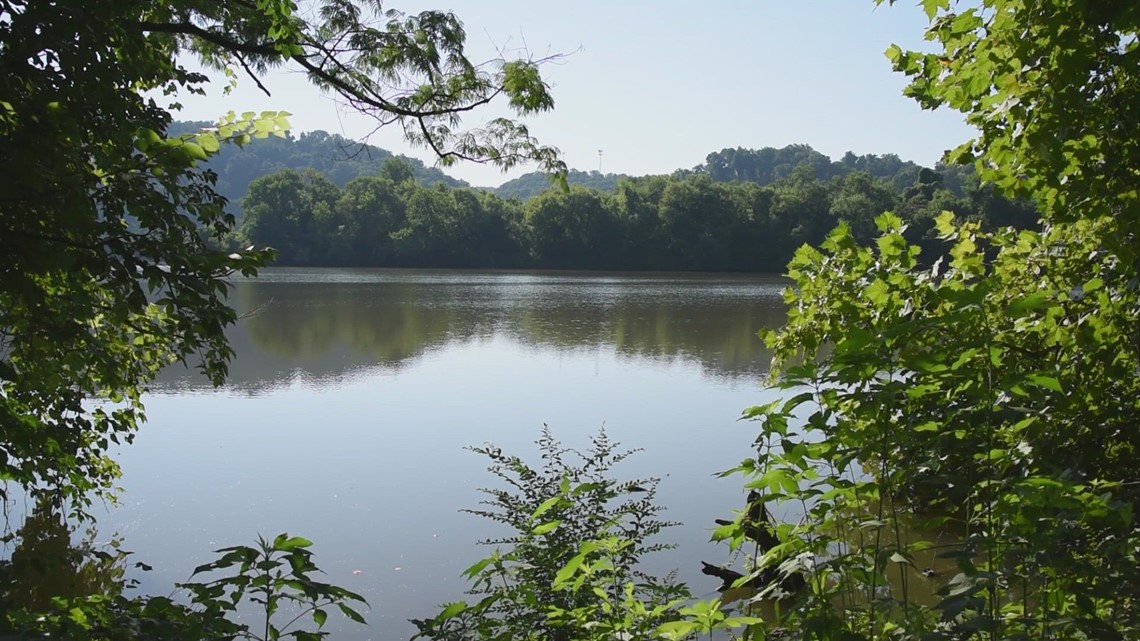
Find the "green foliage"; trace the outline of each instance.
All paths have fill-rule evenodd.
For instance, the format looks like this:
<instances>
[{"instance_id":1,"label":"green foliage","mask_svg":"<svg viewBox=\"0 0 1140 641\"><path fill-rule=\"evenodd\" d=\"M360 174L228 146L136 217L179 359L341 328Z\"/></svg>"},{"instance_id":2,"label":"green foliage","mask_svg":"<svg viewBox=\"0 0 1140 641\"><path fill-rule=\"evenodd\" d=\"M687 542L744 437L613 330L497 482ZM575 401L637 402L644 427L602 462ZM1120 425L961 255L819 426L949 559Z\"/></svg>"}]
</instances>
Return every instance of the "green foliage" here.
<instances>
[{"instance_id":1,"label":"green foliage","mask_svg":"<svg viewBox=\"0 0 1140 641\"><path fill-rule=\"evenodd\" d=\"M327 637L329 633L322 630L330 610L334 609L354 622L365 624L363 616L353 607L353 603L367 604L362 596L337 586L317 580L312 576L320 572L312 559L311 540L280 534L271 541L259 536L256 546L236 546L218 550L219 558L195 569L194 575L228 571L234 573L202 583L184 583L177 586L191 594L191 601L208 615L222 616L235 612L246 598L258 607L264 616L261 631L243 630L243 637L257 641L273 641L290 637L300 641L311 641ZM317 630L290 629L296 624L309 619ZM288 621L280 625L274 617L279 614Z\"/></svg>"},{"instance_id":2,"label":"green foliage","mask_svg":"<svg viewBox=\"0 0 1140 641\"><path fill-rule=\"evenodd\" d=\"M245 629L223 617L179 604L166 597L154 597L129 599L120 595L91 595L77 598L57 598L50 609L38 611L11 611L6 613L10 629L21 639L42 639L63 638L78 641L201 641L239 638Z\"/></svg>"},{"instance_id":3,"label":"green foliage","mask_svg":"<svg viewBox=\"0 0 1140 641\"><path fill-rule=\"evenodd\" d=\"M473 582L472 594L483 598L476 603L458 602L447 604L433 618L413 621L419 630L415 638L451 640L482 639L518 639L580 641L721 638L763 638L765 619L750 613L735 616L721 599L693 600L686 586L645 574L636 568L643 556L672 546L649 540L671 524L655 518L663 509L653 504L657 478L618 482L610 477L611 468L635 452L617 450L602 432L594 438L590 450L583 454L562 447L545 428L539 442L543 465L538 470L492 446L472 449L492 459L490 471L506 484L500 488L483 490L489 497L483 509L469 511L502 523L515 534L485 543L497 546L493 553L467 569L463 575Z\"/></svg>"},{"instance_id":4,"label":"green foliage","mask_svg":"<svg viewBox=\"0 0 1140 641\"><path fill-rule=\"evenodd\" d=\"M873 240L866 223L849 216L818 249L802 247L790 264L789 325L765 336L789 399L746 411L761 426L757 455L734 469L771 500L803 515L758 562L757 574L771 567L807 573L809 590L782 611L784 629L798 638L861 639L1022 638L1134 638L1140 631L1137 505L1138 386L1140 301L1136 285L1135 220L1137 118L1133 117L1137 10L1059 1L1033 4L995 0L960 9L936 0L923 3L932 21L927 36L945 50L934 53L887 51L898 69L913 77L907 92L928 107L946 105L965 112L982 136L949 155L953 161L976 158L980 176L1008 195L1035 197L1046 216L1041 230L1001 228L1020 216L1009 209L988 222L956 220L954 204L941 197L941 176L922 171L893 214L878 216ZM932 265L923 261L932 233L945 243L944 255ZM913 216L910 203L948 210L936 216ZM870 193L865 189L836 201L840 209Z\"/></svg>"},{"instance_id":5,"label":"green foliage","mask_svg":"<svg viewBox=\"0 0 1140 641\"><path fill-rule=\"evenodd\" d=\"M252 183L245 207L246 214L240 231L248 237L257 237L261 244L294 254L294 263L310 264L312 255L323 256L329 250L320 242L328 239L317 231L338 225L333 209L339 194L335 186L325 178L313 171L299 172L286 170Z\"/></svg>"},{"instance_id":6,"label":"green foliage","mask_svg":"<svg viewBox=\"0 0 1140 641\"><path fill-rule=\"evenodd\" d=\"M131 25L140 17L121 4L88 6L50 2L17 2L6 5L0 68L8 91L0 126L6 189L0 208L0 436L0 478L26 488L59 488L82 510L89 490L107 489L118 471L106 453L113 444L129 440L142 418L141 389L165 363L199 354L205 373L219 381L230 353L221 330L236 317L225 304L226 277L235 272L249 274L269 256L261 251L218 252L207 242L228 232L232 223L198 163L225 142L278 131L284 116L275 112L224 117L215 131L195 136L165 137L170 115L142 95L200 83L202 78L173 63L170 50Z\"/></svg>"},{"instance_id":7,"label":"green foliage","mask_svg":"<svg viewBox=\"0 0 1140 641\"><path fill-rule=\"evenodd\" d=\"M926 36L937 48L931 53L905 51L894 45L887 52L896 69L912 78L906 92L925 107L947 106L965 114L968 122L979 129L979 137L962 145L949 154L950 162L974 162L982 179L995 183L1003 192L1033 197L1054 220L1111 215L1126 218L1130 234L1138 223L1140 144L1135 132L1140 119L1140 10L1132 3L1089 3L1072 0L1029 2L1021 0L988 0L961 9L946 2L924 2L932 23Z\"/></svg>"},{"instance_id":8,"label":"green foliage","mask_svg":"<svg viewBox=\"0 0 1140 641\"><path fill-rule=\"evenodd\" d=\"M554 190L545 192L527 202L525 206L523 223L526 235L523 242L534 262L545 267L568 269L580 269L598 265L614 265L620 258L620 246L617 241L622 237L619 220L615 216L611 200L601 193L580 188L574 188L568 191Z\"/></svg>"},{"instance_id":9,"label":"green foliage","mask_svg":"<svg viewBox=\"0 0 1140 641\"><path fill-rule=\"evenodd\" d=\"M490 191L504 199L518 198L524 200L528 200L546 191L559 188L557 183L550 175L539 172L531 172L505 182ZM612 193L621 179L630 177L623 174L603 174L597 171L583 171L571 169L566 175L566 180L569 186L579 186L598 191Z\"/></svg>"},{"instance_id":10,"label":"green foliage","mask_svg":"<svg viewBox=\"0 0 1140 641\"><path fill-rule=\"evenodd\" d=\"M802 638L1124 639L1140 635L1140 540L1136 456L1140 440L1139 341L1140 314L1135 237L1137 179L1135 149L1140 121L1134 117L1137 9L1125 5L990 0L965 8L933 0L922 3L932 20L927 36L944 50L929 54L888 50L896 68L913 77L907 92L928 107L949 105L981 129L980 138L951 153L952 161L976 159L980 176L1008 195L1034 197L1045 215L1040 230L1018 230L959 220L950 210L930 219L885 214L876 220L879 233L872 246L860 245L862 232L842 223L819 249L801 248L790 265L789 325L765 335L789 398L744 413L760 423L757 456L735 469L775 502L797 507L803 518L759 564L806 571L810 590L783 612L786 626ZM939 178L921 174L907 199L938 203ZM934 265L924 265L922 239L931 232L948 246ZM929 228L916 239L906 222Z\"/></svg>"},{"instance_id":11,"label":"green foliage","mask_svg":"<svg viewBox=\"0 0 1140 641\"><path fill-rule=\"evenodd\" d=\"M183 0L172 3L155 3L138 26L145 32L169 37L177 48L194 52L214 68L239 67L258 73L269 67L288 65L306 72L311 82L359 111L374 117L379 125L400 125L408 141L432 150L444 166L462 160L486 161L505 168L526 162L538 162L546 172L562 173L566 170L555 149L538 144L524 125L507 118L496 118L474 128L462 128L461 115L502 98L510 113L520 117L553 108L553 100L537 69L543 60L500 59L477 63L466 57L466 33L460 20L451 12L430 10L411 15L370 2L326 1L301 15L293 2L262 0L256 3L226 3L221 5Z\"/></svg>"},{"instance_id":12,"label":"green foliage","mask_svg":"<svg viewBox=\"0 0 1140 641\"><path fill-rule=\"evenodd\" d=\"M687 589L674 583L671 577L657 578L638 570L638 561L646 555L672 546L652 539L672 524L657 518L663 509L653 503L658 479L618 481L610 477L611 468L635 452L618 450L602 431L592 439L591 449L583 453L562 447L545 428L538 442L544 464L537 469L491 445L471 449L491 459L490 471L504 483L501 487L482 490L487 496L483 508L469 511L507 526L512 534L484 543L496 546L494 553L469 568L463 575L472 581L471 593L481 599L473 604L461 602L446 605L435 617L425 620L413 620L419 629L417 636L440 640L473 639L558 639L651 638L659 624L680 619L677 609L688 596Z\"/></svg>"},{"instance_id":13,"label":"green foliage","mask_svg":"<svg viewBox=\"0 0 1140 641\"><path fill-rule=\"evenodd\" d=\"M356 623L366 623L353 605L366 603L360 595L313 578L321 570L313 563L309 540L282 534L270 541L259 537L257 545L218 549L219 559L198 567L193 574L233 572L203 583L186 583L176 586L187 594L188 605L165 597L124 597L121 589L95 589L74 593L60 592L47 603L23 603L6 609L0 624L0 632L12 632L24 639L43 638L63 638L81 641L137 641L153 639L177 641L205 641L219 639L246 639L250 641L271 641L290 638L300 641L314 641L330 635L323 628L330 611L337 611ZM261 623L255 628L238 622L248 603L260 610ZM86 548L69 551L68 555L103 559ZM117 565L125 554L112 559ZM57 539L66 547L67 538Z\"/></svg>"},{"instance_id":14,"label":"green foliage","mask_svg":"<svg viewBox=\"0 0 1140 641\"><path fill-rule=\"evenodd\" d=\"M821 251L802 249L789 268L797 286L786 295L792 306L787 327L765 337L784 368L779 388L801 393L785 402L750 410L746 417L762 422L759 457L736 470L756 479L749 485L766 489L771 500L799 505L805 519L789 532L788 549L768 554L766 560L792 555L810 570L812 593L786 614L794 626L885 635L963 634L976 629L996 637L1079 638L1106 630L1135 631L1139 622L1136 546L1140 539L1134 519L1138 404L1134 369L1140 355L1133 337L1140 309L1120 279L1122 262L1100 249L1098 239L1116 232L1111 219L1054 227L1043 234L1006 230L988 235L973 224L956 226L948 213L937 225L951 245L949 265L921 268L896 216L883 215L875 250L858 246L846 226L834 231ZM931 606L920 599L927 583L916 560L936 544L908 534L914 528L962 533L960 542L942 542L927 566L948 558L957 565L936 579L941 600ZM789 428L799 415L803 427ZM1101 259L1089 266L1090 252Z\"/></svg>"},{"instance_id":15,"label":"green foliage","mask_svg":"<svg viewBox=\"0 0 1140 641\"><path fill-rule=\"evenodd\" d=\"M673 178L683 178L695 174L707 176L716 182L750 182L764 187L788 178L798 167L807 166L823 181L861 172L888 183L893 190L901 192L914 184L924 168L911 161L904 161L894 154L877 155L873 154L857 155L849 151L839 160L834 161L807 145L797 144L779 148L766 147L760 149L728 148L708 154L704 163L689 170L677 170ZM492 191L503 198L517 197L526 200L557 186L548 174L532 172L506 182ZM945 178L946 187L956 197L962 197L977 186L977 180L972 167L938 163L934 169ZM599 172L570 170L566 176L567 183L613 193L621 180L634 177L618 174L603 174Z\"/></svg>"}]
</instances>

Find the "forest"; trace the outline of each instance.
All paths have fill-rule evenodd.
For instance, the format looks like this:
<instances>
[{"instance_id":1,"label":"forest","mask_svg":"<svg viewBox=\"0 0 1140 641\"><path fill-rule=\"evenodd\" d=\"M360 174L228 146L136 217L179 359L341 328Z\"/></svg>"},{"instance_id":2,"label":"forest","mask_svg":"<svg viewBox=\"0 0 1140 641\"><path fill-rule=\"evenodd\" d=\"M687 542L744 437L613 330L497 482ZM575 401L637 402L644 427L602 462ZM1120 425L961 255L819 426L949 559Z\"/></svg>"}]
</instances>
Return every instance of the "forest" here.
<instances>
[{"instance_id":1,"label":"forest","mask_svg":"<svg viewBox=\"0 0 1140 641\"><path fill-rule=\"evenodd\" d=\"M325 141L325 154L343 150L348 142L316 131L290 146L275 140L271 152L259 151L260 140L247 148L259 162L293 167L252 179L241 202L241 221L232 238L233 246L267 246L276 250L276 264L314 266L510 268L652 270L743 272L781 272L800 245L818 246L837 222L847 222L860 242L869 242L877 232L873 219L884 211L892 211L908 223L907 238L923 247L929 261L941 254L933 229L934 217L944 210L981 223L987 229L1008 225L1026 229L1037 226L1038 214L1032 203L1007 199L979 182L968 166L925 168L891 155L847 155L835 162L805 145L753 150L729 149L709 154L704 164L666 176L621 177L573 171L568 174L569 189L558 188L545 174L529 174L492 191L449 185L418 163L386 155L370 174L348 175L367 166L362 162L324 163L308 169L313 141ZM238 151L223 160L249 170ZM219 184L234 184L228 174L219 173ZM498 194L530 193L526 199Z\"/></svg>"}]
</instances>

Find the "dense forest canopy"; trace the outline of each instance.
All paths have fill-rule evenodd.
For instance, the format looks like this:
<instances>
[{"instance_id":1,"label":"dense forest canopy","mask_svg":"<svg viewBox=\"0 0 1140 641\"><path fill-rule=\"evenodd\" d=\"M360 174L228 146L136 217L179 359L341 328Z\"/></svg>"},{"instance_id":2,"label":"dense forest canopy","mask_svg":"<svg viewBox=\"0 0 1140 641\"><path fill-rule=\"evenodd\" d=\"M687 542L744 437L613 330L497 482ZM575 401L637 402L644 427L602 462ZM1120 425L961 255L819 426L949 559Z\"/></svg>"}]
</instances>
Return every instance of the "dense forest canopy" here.
<instances>
[{"instance_id":1,"label":"dense forest canopy","mask_svg":"<svg viewBox=\"0 0 1140 641\"><path fill-rule=\"evenodd\" d=\"M323 266L529 268L781 272L799 245L818 245L839 221L850 224L861 241L870 242L876 232L874 217L892 210L909 223L908 238L924 247L929 262L942 252L932 233L934 216L947 209L990 228L1006 224L1028 229L1037 225L1037 212L1030 203L1010 201L977 182L968 168L923 168L891 156L849 156L835 164L805 145L780 149L730 150L710 154L707 166L666 176L617 177L612 190L604 187L610 177L570 172L571 189L553 188L547 175L531 174L546 187L525 201L481 190L424 184L416 178L422 167L389 157L373 174L360 176L342 185L315 170L286 170L255 179L242 202L244 216L233 238L235 245L267 245L277 250L277 264ZM603 179L601 188L573 184L584 177ZM723 169L725 157L733 159L740 176Z\"/></svg>"},{"instance_id":2,"label":"dense forest canopy","mask_svg":"<svg viewBox=\"0 0 1140 641\"><path fill-rule=\"evenodd\" d=\"M505 182L490 191L503 198L518 198L526 200L552 188L556 186L549 175L541 172L531 172ZM567 184L580 186L601 191L612 192L616 189L617 183L623 178L629 178L624 174L618 174L602 173L598 171L583 171L571 169L566 176Z\"/></svg>"}]
</instances>

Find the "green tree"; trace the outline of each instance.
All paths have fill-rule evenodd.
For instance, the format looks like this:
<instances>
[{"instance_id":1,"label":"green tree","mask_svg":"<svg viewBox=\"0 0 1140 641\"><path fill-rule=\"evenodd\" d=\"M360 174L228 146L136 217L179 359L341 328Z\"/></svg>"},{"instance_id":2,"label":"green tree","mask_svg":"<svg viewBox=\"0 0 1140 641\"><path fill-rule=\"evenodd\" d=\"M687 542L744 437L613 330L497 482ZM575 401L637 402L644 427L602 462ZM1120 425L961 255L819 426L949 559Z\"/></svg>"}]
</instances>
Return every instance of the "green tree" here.
<instances>
[{"instance_id":1,"label":"green tree","mask_svg":"<svg viewBox=\"0 0 1140 641\"><path fill-rule=\"evenodd\" d=\"M612 265L619 248L616 223L610 198L599 192L574 187L567 191L547 191L526 203L526 223L529 235L529 247L534 258L541 267L566 269L581 268L604 268Z\"/></svg>"},{"instance_id":2,"label":"green tree","mask_svg":"<svg viewBox=\"0 0 1140 641\"><path fill-rule=\"evenodd\" d=\"M275 250L280 260L288 264L313 265L327 264L329 257L329 244L337 231L338 219L334 212L340 194L336 186L323 176L311 170L303 172L285 170L258 179L252 182L242 206L245 212L242 225L238 232L239 239L254 242Z\"/></svg>"},{"instance_id":3,"label":"green tree","mask_svg":"<svg viewBox=\"0 0 1140 641\"><path fill-rule=\"evenodd\" d=\"M662 193L659 208L660 223L672 264L682 269L697 270L725 270L729 262L728 247L733 231L733 223L737 216L726 189L721 185L713 182L706 176L699 175L671 182Z\"/></svg>"},{"instance_id":4,"label":"green tree","mask_svg":"<svg viewBox=\"0 0 1140 641\"><path fill-rule=\"evenodd\" d=\"M595 189L548 190L523 205L516 200L504 201L492 192L451 189L438 183L428 189L414 179L414 166L389 157L377 176L355 180L337 194L334 185L324 178L288 171L254 180L245 205L249 213L236 237L241 246L267 244L279 250L281 264L448 267L532 266L536 267L755 271L780 272L800 244L819 245L835 219L848 221L861 241L868 242L875 234L874 217L892 209L907 223L906 238L922 246L924 264L944 255L946 244L936 238L933 221L942 210L950 210L989 229L1006 224L1028 229L1036 226L1037 212L1029 201L1004 198L991 187L955 177L961 197L944 185L945 172L914 166L914 182L901 191L861 170L821 181L810 165L799 165L786 177L764 187L752 181L715 182L702 174L623 179L613 196Z\"/></svg>"},{"instance_id":5,"label":"green tree","mask_svg":"<svg viewBox=\"0 0 1140 641\"><path fill-rule=\"evenodd\" d=\"M869 242L875 235L876 231L874 220L882 213L893 209L896 197L892 190L884 184L873 179L870 174L860 171L849 174L838 181L838 191L831 196L829 215L835 220L845 221L851 226L854 236L863 243Z\"/></svg>"},{"instance_id":6,"label":"green tree","mask_svg":"<svg viewBox=\"0 0 1140 641\"><path fill-rule=\"evenodd\" d=\"M345 186L336 205L337 210L345 222L344 237L334 258L337 264L368 266L390 265L395 251L391 235L404 226L405 212L403 190L389 180L375 176L365 176L353 180Z\"/></svg>"},{"instance_id":7,"label":"green tree","mask_svg":"<svg viewBox=\"0 0 1140 641\"><path fill-rule=\"evenodd\" d=\"M500 117L470 131L461 126L459 116L501 97L517 116L548 109L554 104L534 62L523 58L476 65L465 56L462 23L451 13L428 11L411 17L394 11L379 13L373 3L328 0L303 17L289 0L88 2L7 0L0 11L0 162L7 185L0 209L0 476L25 488L53 486L80 500L87 490L108 488L118 471L106 454L113 443L129 440L142 417L141 391L163 364L198 357L212 380L221 381L230 352L222 329L236 318L225 302L228 277L236 271L251 274L268 256L260 251L221 252L212 248L234 225L202 164L225 143L284 133L285 113L229 115L208 132L169 137L171 100L184 93L205 91L209 78L185 67L183 54L194 54L214 69L244 69L255 84L268 68L289 65L307 72L314 83L384 123L402 126L409 140L433 149L445 164L468 158L509 166L532 159L555 171L563 169L554 149L540 146L518 122Z\"/></svg>"},{"instance_id":8,"label":"green tree","mask_svg":"<svg viewBox=\"0 0 1140 641\"><path fill-rule=\"evenodd\" d=\"M785 264L797 247L805 244L817 247L835 221L830 217L829 192L826 185L818 180L810 166L799 166L788 178L773 185L774 193L770 211L773 222L772 227L778 237L786 239L783 243L784 254L779 263Z\"/></svg>"},{"instance_id":9,"label":"green tree","mask_svg":"<svg viewBox=\"0 0 1140 641\"><path fill-rule=\"evenodd\" d=\"M664 176L647 176L638 178L625 178L618 182L615 195L616 214L623 229L629 240L629 246L622 267L634 269L664 269L669 264L664 257L666 242L661 229L658 210L662 195L670 179Z\"/></svg>"},{"instance_id":10,"label":"green tree","mask_svg":"<svg viewBox=\"0 0 1140 641\"><path fill-rule=\"evenodd\" d=\"M452 267L457 264L457 257L465 240L462 235L460 213L450 192L440 189L415 188L410 193L406 202L406 217L404 227L393 234L393 238L400 263L404 265Z\"/></svg>"},{"instance_id":11,"label":"green tree","mask_svg":"<svg viewBox=\"0 0 1140 641\"><path fill-rule=\"evenodd\" d=\"M743 248L740 254L740 268L749 271L776 273L782 271L786 264L785 256L788 249L785 245L790 241L785 237L778 236L773 232L777 227L773 218L772 209L776 196L776 190L772 187L755 187L739 190L738 198L744 199L740 206L746 221L736 240L737 244Z\"/></svg>"},{"instance_id":12,"label":"green tree","mask_svg":"<svg viewBox=\"0 0 1140 641\"><path fill-rule=\"evenodd\" d=\"M1140 118L1140 48L1136 36L1140 23L1140 9L1132 3L1088 3L1072 0L1030 3L1019 0L986 0L975 7L952 8L947 0L923 0L932 24L927 34L940 50L928 53L905 51L894 45L887 51L896 68L913 79L906 92L927 108L945 106L960 111L981 133L949 154L950 162L974 162L981 179L995 183L1004 193L1033 198L1053 219L1064 220L1112 214L1134 230L1138 220L1140 141L1135 134Z\"/></svg>"},{"instance_id":13,"label":"green tree","mask_svg":"<svg viewBox=\"0 0 1140 641\"><path fill-rule=\"evenodd\" d=\"M386 158L381 166L378 175L398 185L407 182L414 180L414 167L410 164L402 159L392 158Z\"/></svg>"},{"instance_id":14,"label":"green tree","mask_svg":"<svg viewBox=\"0 0 1140 641\"><path fill-rule=\"evenodd\" d=\"M551 179L550 173L532 172L510 180L492 190L497 195L504 198L518 197L524 199L529 199L545 191L558 187L557 181ZM619 180L625 177L624 175L610 174L603 174L595 170L589 172L570 169L566 175L566 181L568 185L577 185L606 192L613 192Z\"/></svg>"},{"instance_id":15,"label":"green tree","mask_svg":"<svg viewBox=\"0 0 1140 641\"><path fill-rule=\"evenodd\" d=\"M439 168L427 166L417 159L393 156L390 151L358 142L319 129L294 135L289 131L284 138L275 136L256 140L241 148L233 145L224 146L202 166L218 174L216 191L230 201L228 208L241 222L240 202L252 181L262 176L285 169L304 170L313 168L341 188L357 177L373 175L391 158L410 166L416 180L424 184L442 183L455 187L466 186L466 182L450 177ZM171 135L192 133L211 127L214 123L175 121L167 132Z\"/></svg>"},{"instance_id":16,"label":"green tree","mask_svg":"<svg viewBox=\"0 0 1140 641\"><path fill-rule=\"evenodd\" d=\"M460 228L458 234L463 243L455 249L456 265L464 267L486 267L499 268L516 266L520 259L521 247L518 239L510 234L509 210L505 202L492 194L472 190L460 189L451 192Z\"/></svg>"}]
</instances>

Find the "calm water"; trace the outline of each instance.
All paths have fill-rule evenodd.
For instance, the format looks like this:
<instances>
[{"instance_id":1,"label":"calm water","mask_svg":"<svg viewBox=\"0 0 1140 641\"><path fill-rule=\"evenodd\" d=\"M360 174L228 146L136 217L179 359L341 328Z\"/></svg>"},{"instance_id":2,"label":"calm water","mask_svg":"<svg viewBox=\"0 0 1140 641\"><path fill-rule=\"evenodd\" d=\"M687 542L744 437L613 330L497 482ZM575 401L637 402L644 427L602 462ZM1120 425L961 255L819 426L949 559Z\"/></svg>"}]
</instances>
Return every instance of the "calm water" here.
<instances>
[{"instance_id":1,"label":"calm water","mask_svg":"<svg viewBox=\"0 0 1140 641\"><path fill-rule=\"evenodd\" d=\"M711 477L747 455L755 429L736 420L743 408L769 399L760 387L769 358L755 332L783 322L780 279L725 276L274 269L255 281L238 283L233 302L246 316L230 334L237 353L229 385L217 391L187 371L167 371L147 399L149 423L120 457L124 470L122 504L99 519L102 532L117 531L137 557L155 568L142 577L144 589L165 593L217 548L287 531L316 540L317 561L334 582L363 593L371 602L370 628L336 624L336 639L407 639L414 628L405 619L430 615L437 604L463 597L461 571L487 551L474 543L497 532L493 525L458 510L478 504L478 488L493 483L482 458L462 448L491 441L508 452L530 456L544 422L566 445L581 446L603 425L614 440L645 450L617 468L622 477L661 476L659 499L683 525L666 534L680 548L650 560L657 571L676 567L697 593L711 593L717 582L699 574L699 560L724 561L728 551L707 543L713 519L730 515L743 501L739 480Z\"/></svg>"}]
</instances>

